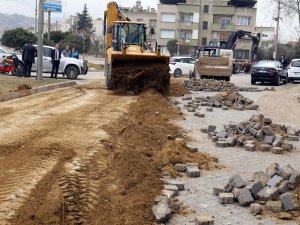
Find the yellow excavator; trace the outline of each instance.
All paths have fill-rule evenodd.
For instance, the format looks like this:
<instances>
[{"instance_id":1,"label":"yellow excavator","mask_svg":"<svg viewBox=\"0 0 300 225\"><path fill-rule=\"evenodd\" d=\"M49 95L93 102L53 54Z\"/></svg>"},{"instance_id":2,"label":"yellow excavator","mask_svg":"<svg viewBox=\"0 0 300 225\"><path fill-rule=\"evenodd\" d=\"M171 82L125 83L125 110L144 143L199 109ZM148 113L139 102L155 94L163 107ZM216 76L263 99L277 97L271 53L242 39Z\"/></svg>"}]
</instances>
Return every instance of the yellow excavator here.
<instances>
[{"instance_id":1,"label":"yellow excavator","mask_svg":"<svg viewBox=\"0 0 300 225\"><path fill-rule=\"evenodd\" d=\"M151 88L164 92L168 90L170 81L169 64L170 54L161 54L161 48L156 43L155 50L150 50L146 35L146 24L132 21L121 11L116 2L111 2L107 4L107 9L104 14L104 24L105 48L105 69L106 85L108 90L116 90L133 91L134 93L138 93L144 90Z\"/></svg>"}]
</instances>

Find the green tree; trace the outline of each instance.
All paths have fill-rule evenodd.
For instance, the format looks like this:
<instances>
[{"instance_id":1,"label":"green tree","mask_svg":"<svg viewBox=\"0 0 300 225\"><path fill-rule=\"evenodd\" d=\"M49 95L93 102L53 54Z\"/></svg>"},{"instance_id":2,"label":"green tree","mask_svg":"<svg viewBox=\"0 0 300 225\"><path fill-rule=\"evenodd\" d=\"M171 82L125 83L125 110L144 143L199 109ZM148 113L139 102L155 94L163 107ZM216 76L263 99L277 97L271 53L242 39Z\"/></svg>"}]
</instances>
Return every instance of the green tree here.
<instances>
[{"instance_id":1,"label":"green tree","mask_svg":"<svg viewBox=\"0 0 300 225\"><path fill-rule=\"evenodd\" d=\"M84 52L88 52L90 48L91 44L91 42L89 38L83 41L80 37L80 36L73 34L68 34L65 39L60 42L61 48L65 48L66 45L69 45L71 49L72 47L76 48L81 54L83 51L84 48Z\"/></svg>"},{"instance_id":2,"label":"green tree","mask_svg":"<svg viewBox=\"0 0 300 225\"><path fill-rule=\"evenodd\" d=\"M65 39L69 34L70 36L70 32L55 31L51 31L50 34L51 41L53 41L53 43L58 43ZM45 33L44 35L44 39L47 39L48 35L48 33Z\"/></svg>"},{"instance_id":3,"label":"green tree","mask_svg":"<svg viewBox=\"0 0 300 225\"><path fill-rule=\"evenodd\" d=\"M23 46L31 41L35 42L37 41L37 37L32 33L22 28L15 28L17 29L8 30L3 33L1 41L2 45L13 48L19 49L23 48Z\"/></svg>"},{"instance_id":4,"label":"green tree","mask_svg":"<svg viewBox=\"0 0 300 225\"><path fill-rule=\"evenodd\" d=\"M169 52L171 55L172 56L174 56L177 51L177 40L173 39L174 40L169 40L167 43L167 48Z\"/></svg>"},{"instance_id":5,"label":"green tree","mask_svg":"<svg viewBox=\"0 0 300 225\"><path fill-rule=\"evenodd\" d=\"M79 33L83 33L87 35L88 36L94 32L93 24L92 21L92 17L89 15L88 10L86 3L85 2L84 8L82 12L83 13L77 13L77 30ZM73 28L76 29L76 27Z\"/></svg>"}]
</instances>

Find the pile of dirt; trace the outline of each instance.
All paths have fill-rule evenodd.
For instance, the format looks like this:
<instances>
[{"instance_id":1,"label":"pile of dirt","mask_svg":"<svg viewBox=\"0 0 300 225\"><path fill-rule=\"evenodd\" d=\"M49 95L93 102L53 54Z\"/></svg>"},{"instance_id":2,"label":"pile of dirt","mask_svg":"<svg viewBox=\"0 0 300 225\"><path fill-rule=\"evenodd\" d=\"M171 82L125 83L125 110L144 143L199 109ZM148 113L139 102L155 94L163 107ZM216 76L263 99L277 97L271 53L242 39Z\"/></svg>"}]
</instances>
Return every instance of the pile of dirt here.
<instances>
[{"instance_id":1,"label":"pile of dirt","mask_svg":"<svg viewBox=\"0 0 300 225\"><path fill-rule=\"evenodd\" d=\"M125 63L123 62L118 64L116 63L113 64L111 75L111 86L113 90L123 91L125 92L130 91L136 94L141 93L141 92L152 88L160 92L165 93L168 91L170 82L169 66L164 63L135 63L129 62Z\"/></svg>"},{"instance_id":2,"label":"pile of dirt","mask_svg":"<svg viewBox=\"0 0 300 225\"><path fill-rule=\"evenodd\" d=\"M208 155L199 153L191 153L187 147L179 127L171 124L171 120L180 119L177 112L163 96L153 90L150 90L140 95L136 102L131 105L128 113L121 117L118 121L107 126L107 131L113 139L106 140L108 146L113 149L113 161L110 163L109 174L115 177L115 185L119 188L113 195L108 193L103 190L102 194L111 196L109 200L104 204L100 204L97 210L97 221L101 221L101 224L117 224L128 225L155 224L152 209L155 197L159 195L163 188L163 181L161 180L162 172L176 173L174 169L174 164L191 162L198 163L204 169L218 168L217 159Z\"/></svg>"},{"instance_id":3,"label":"pile of dirt","mask_svg":"<svg viewBox=\"0 0 300 225\"><path fill-rule=\"evenodd\" d=\"M182 86L178 81L174 80L172 80L171 83L169 90L168 95L175 97L179 97L183 96L187 94L190 94L191 92Z\"/></svg>"},{"instance_id":4,"label":"pile of dirt","mask_svg":"<svg viewBox=\"0 0 300 225\"><path fill-rule=\"evenodd\" d=\"M195 91L200 91L221 92L235 92L244 91L251 92L270 91L275 91L274 87L261 89L252 87L238 87L232 83L227 81L210 79L202 79L198 80L194 79L196 80L187 80L183 82L183 87L187 88L188 90Z\"/></svg>"}]
</instances>

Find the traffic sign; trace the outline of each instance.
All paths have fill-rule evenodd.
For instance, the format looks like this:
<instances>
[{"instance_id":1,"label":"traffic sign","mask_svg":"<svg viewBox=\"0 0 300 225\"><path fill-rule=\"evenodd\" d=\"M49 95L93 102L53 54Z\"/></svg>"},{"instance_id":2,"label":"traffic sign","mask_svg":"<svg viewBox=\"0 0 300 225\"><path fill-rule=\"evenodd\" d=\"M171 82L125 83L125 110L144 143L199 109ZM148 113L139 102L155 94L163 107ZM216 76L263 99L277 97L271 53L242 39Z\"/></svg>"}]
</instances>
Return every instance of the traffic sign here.
<instances>
[{"instance_id":1,"label":"traffic sign","mask_svg":"<svg viewBox=\"0 0 300 225\"><path fill-rule=\"evenodd\" d=\"M44 5L44 11L47 12L52 12L61 13L62 11L62 1L60 0L45 0Z\"/></svg>"}]
</instances>

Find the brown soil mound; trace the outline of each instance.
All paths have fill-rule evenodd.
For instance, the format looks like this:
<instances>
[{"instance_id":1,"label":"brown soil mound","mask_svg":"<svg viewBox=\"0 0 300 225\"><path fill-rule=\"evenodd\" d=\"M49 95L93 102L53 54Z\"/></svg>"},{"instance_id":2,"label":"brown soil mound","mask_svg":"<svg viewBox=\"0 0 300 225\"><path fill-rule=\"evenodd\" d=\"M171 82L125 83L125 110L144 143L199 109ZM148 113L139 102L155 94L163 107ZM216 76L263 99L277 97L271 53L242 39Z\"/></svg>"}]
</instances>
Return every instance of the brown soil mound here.
<instances>
[{"instance_id":1,"label":"brown soil mound","mask_svg":"<svg viewBox=\"0 0 300 225\"><path fill-rule=\"evenodd\" d=\"M169 66L163 63L136 63L129 62L125 63L119 64L114 64L113 67L111 77L112 89L116 90L127 91L131 91L137 94L148 89L152 88L158 91L163 93L167 92L169 87L170 81Z\"/></svg>"},{"instance_id":2,"label":"brown soil mound","mask_svg":"<svg viewBox=\"0 0 300 225\"><path fill-rule=\"evenodd\" d=\"M177 81L172 80L169 90L169 95L175 97L180 97L185 95L186 94L190 94L191 92L185 88Z\"/></svg>"},{"instance_id":3,"label":"brown soil mound","mask_svg":"<svg viewBox=\"0 0 300 225\"><path fill-rule=\"evenodd\" d=\"M103 196L109 195L112 197L104 204L98 206L96 221L102 221L96 224L117 224L128 225L155 224L151 209L153 205L154 198L160 193L163 188L163 183L160 178L162 172L167 171L175 175L174 167L174 163L198 162L202 168L208 169L217 167L217 159L205 154L192 154L185 145L184 141L177 141L181 136L181 130L176 126L171 124L169 120L179 119L175 109L171 107L168 101L155 91L151 90L140 95L136 103L132 104L128 113L115 123L108 125L107 130L115 140L110 140L114 146L115 156L111 163L110 174L114 176L115 184L119 189L114 193L101 192Z\"/></svg>"}]
</instances>

